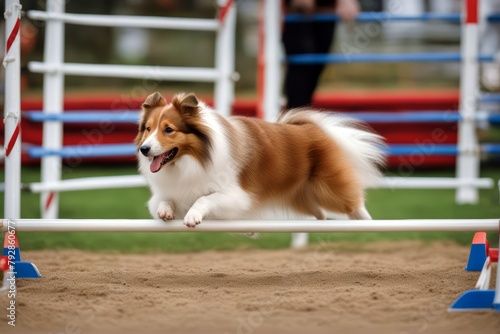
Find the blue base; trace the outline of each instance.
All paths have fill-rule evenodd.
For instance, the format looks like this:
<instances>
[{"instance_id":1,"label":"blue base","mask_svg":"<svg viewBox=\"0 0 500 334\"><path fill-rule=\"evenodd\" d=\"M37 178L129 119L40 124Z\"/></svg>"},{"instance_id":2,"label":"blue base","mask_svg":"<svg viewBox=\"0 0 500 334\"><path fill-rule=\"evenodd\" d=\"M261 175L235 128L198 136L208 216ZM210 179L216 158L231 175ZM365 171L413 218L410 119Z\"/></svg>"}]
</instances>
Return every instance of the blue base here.
<instances>
[{"instance_id":1,"label":"blue base","mask_svg":"<svg viewBox=\"0 0 500 334\"><path fill-rule=\"evenodd\" d=\"M495 294L495 290L469 290L464 293L450 306L449 311L460 311L483 310L492 310Z\"/></svg>"},{"instance_id":2,"label":"blue base","mask_svg":"<svg viewBox=\"0 0 500 334\"><path fill-rule=\"evenodd\" d=\"M486 252L486 245L484 244L472 244L471 247L468 262L465 268L465 270L470 271L481 271L483 267L487 257Z\"/></svg>"},{"instance_id":3,"label":"blue base","mask_svg":"<svg viewBox=\"0 0 500 334\"><path fill-rule=\"evenodd\" d=\"M14 261L14 267L15 277L16 279L21 278L40 278L41 276L40 272L34 264L30 262L24 261Z\"/></svg>"},{"instance_id":4,"label":"blue base","mask_svg":"<svg viewBox=\"0 0 500 334\"><path fill-rule=\"evenodd\" d=\"M494 303L493 308L496 312L500 312L500 304L495 304Z\"/></svg>"},{"instance_id":5,"label":"blue base","mask_svg":"<svg viewBox=\"0 0 500 334\"><path fill-rule=\"evenodd\" d=\"M37 268L33 263L21 260L20 249L21 248L17 247L12 251L10 251L6 248L3 249L3 256L13 256L13 260L10 262L13 263L15 275L16 279L19 278L40 278L41 274Z\"/></svg>"}]
</instances>

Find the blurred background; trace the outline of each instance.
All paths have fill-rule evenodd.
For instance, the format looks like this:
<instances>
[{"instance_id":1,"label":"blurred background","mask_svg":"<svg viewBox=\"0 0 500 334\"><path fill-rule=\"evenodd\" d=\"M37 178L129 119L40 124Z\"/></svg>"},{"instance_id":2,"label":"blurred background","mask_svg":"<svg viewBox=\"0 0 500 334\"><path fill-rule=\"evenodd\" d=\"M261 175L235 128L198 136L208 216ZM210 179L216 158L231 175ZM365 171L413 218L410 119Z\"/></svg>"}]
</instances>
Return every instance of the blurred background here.
<instances>
[{"instance_id":1,"label":"blurred background","mask_svg":"<svg viewBox=\"0 0 500 334\"><path fill-rule=\"evenodd\" d=\"M176 31L130 28L113 28L66 25L65 58L67 62L159 65L174 66L211 66L214 61L214 34L209 32ZM409 64L356 64L328 66L322 78L321 89L340 88L367 88L380 87L402 88L423 87L454 88L458 86L459 64L413 63ZM395 52L459 51L460 24L441 22L386 22L381 25L381 31L363 45L363 53ZM216 1L194 0L149 0L104 1L94 0L83 1L71 0L66 2L66 12L94 14L139 15L212 18L216 12ZM236 69L242 77L236 84L236 94L255 94L258 45L258 0L239 0L236 39ZM23 18L23 63L43 59L43 49L44 23ZM138 81L131 80L84 77L67 77L66 82L67 91L114 89L118 90L136 85ZM426 12L447 13L460 11L460 1L409 0L396 12L400 14ZM365 23L339 26L331 52L340 52L343 45L351 45L353 40L359 37ZM25 72L27 93L35 94L41 90L42 75ZM380 11L390 7L389 1L375 0L360 0L362 11ZM161 84L174 89L186 89L211 91L211 85L166 82ZM46 1L23 1L23 10L44 10Z\"/></svg>"}]
</instances>

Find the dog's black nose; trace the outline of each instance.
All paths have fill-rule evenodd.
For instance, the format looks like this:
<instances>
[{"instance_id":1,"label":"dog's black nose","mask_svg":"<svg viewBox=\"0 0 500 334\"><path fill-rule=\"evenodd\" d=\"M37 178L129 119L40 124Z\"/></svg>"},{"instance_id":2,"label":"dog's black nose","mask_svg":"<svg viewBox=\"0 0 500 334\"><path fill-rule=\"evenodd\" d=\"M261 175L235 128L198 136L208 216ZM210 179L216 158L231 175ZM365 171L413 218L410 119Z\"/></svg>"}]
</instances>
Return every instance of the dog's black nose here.
<instances>
[{"instance_id":1,"label":"dog's black nose","mask_svg":"<svg viewBox=\"0 0 500 334\"><path fill-rule=\"evenodd\" d=\"M140 147L140 150L143 155L147 156L147 154L150 150L151 149L150 146L144 145Z\"/></svg>"}]
</instances>

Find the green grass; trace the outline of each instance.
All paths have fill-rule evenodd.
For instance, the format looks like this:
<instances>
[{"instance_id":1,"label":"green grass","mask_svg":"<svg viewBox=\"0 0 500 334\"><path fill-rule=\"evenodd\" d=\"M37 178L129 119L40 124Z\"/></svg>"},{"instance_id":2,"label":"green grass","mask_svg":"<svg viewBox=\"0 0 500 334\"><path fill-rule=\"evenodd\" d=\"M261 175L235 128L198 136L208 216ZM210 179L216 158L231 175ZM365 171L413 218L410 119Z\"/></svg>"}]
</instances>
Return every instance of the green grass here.
<instances>
[{"instance_id":1,"label":"green grass","mask_svg":"<svg viewBox=\"0 0 500 334\"><path fill-rule=\"evenodd\" d=\"M31 250L48 249L78 249L98 251L111 251L137 253L156 251L163 252L175 252L198 251L213 249L222 250L249 248L275 249L289 247L291 235L282 233L268 233L255 240L239 234L211 233L53 233L46 233L23 233L19 236L23 249ZM500 209L497 189L481 190L480 195L479 205L455 205L454 200L454 190L400 190L381 189L368 191L367 206L374 219L487 218L500 218ZM111 190L65 192L60 195L60 218L125 218L132 219L149 217L145 204L149 197L149 191L145 189L117 189ZM386 240L416 239L428 241L437 240L451 240L465 244L470 242L473 233L447 233L331 233L311 234L311 242L327 241L332 242L342 241L363 242ZM116 167L93 167L83 166L65 173L65 178L111 175L127 175L136 173L134 166ZM39 196L35 194L22 193L22 218L40 218ZM23 168L22 173L23 182L34 182L39 180L39 168ZM417 172L412 176L453 176L453 171L433 171L431 172ZM482 177L492 177L497 181L500 177L500 170L492 168L483 168ZM3 197L0 206L3 212ZM494 242L493 235L490 239Z\"/></svg>"}]
</instances>

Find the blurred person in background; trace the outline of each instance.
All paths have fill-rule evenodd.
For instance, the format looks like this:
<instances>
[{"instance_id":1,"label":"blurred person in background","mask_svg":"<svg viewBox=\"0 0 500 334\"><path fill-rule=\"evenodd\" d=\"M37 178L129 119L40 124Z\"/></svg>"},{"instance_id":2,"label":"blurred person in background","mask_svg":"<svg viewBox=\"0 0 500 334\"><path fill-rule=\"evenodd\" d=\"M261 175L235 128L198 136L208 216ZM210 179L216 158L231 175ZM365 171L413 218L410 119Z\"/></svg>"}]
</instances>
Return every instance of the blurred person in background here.
<instances>
[{"instance_id":1,"label":"blurred person in background","mask_svg":"<svg viewBox=\"0 0 500 334\"><path fill-rule=\"evenodd\" d=\"M301 54L324 54L329 52L333 39L335 31L335 22L321 22L315 21L313 22L284 23L282 38L286 56ZM286 70L284 86L284 92L287 98L287 109L311 105L312 98L325 64L288 64ZM285 14L291 14L295 13L298 14L335 13L339 15L343 21L351 22L359 15L360 7L357 0L285 0Z\"/></svg>"}]
</instances>

